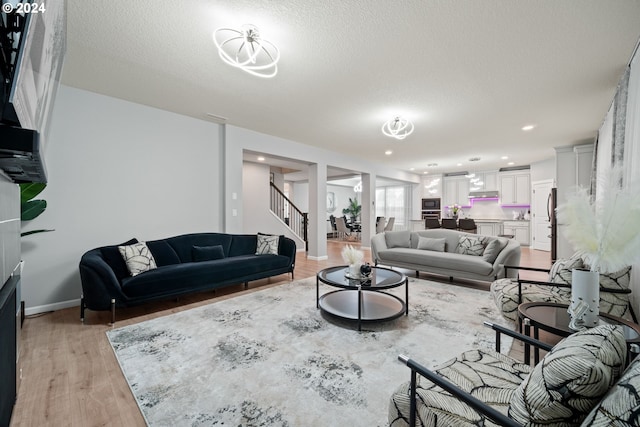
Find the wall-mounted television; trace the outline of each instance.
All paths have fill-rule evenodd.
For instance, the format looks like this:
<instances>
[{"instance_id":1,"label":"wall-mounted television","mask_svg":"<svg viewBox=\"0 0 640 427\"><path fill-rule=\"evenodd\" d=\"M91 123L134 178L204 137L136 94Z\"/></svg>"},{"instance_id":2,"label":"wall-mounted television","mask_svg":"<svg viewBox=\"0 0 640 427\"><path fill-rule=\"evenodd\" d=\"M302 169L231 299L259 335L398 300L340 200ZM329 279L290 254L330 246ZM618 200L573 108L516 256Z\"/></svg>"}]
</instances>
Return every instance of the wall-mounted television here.
<instances>
[{"instance_id":1,"label":"wall-mounted television","mask_svg":"<svg viewBox=\"0 0 640 427\"><path fill-rule=\"evenodd\" d=\"M16 182L46 182L44 161L51 124L51 116L56 95L59 84L66 51L66 0L12 1L3 0L2 15L0 22L0 69L3 79L1 114L0 119L0 169Z\"/></svg>"}]
</instances>

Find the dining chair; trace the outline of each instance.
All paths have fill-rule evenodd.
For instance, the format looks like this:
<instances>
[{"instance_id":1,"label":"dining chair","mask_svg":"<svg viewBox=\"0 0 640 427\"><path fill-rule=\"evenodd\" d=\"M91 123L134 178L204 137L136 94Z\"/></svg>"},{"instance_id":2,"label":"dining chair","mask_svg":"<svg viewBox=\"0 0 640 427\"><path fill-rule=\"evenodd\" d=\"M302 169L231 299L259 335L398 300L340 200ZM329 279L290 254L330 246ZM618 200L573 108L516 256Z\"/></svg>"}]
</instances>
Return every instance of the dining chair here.
<instances>
[{"instance_id":1,"label":"dining chair","mask_svg":"<svg viewBox=\"0 0 640 427\"><path fill-rule=\"evenodd\" d=\"M392 231L394 226L395 218L396 217L390 217L389 220L384 228L384 231Z\"/></svg>"},{"instance_id":2,"label":"dining chair","mask_svg":"<svg viewBox=\"0 0 640 427\"><path fill-rule=\"evenodd\" d=\"M351 229L347 227L347 225L344 217L337 217L335 219L337 232L339 237L347 239L346 238L350 236L351 236Z\"/></svg>"},{"instance_id":3,"label":"dining chair","mask_svg":"<svg viewBox=\"0 0 640 427\"><path fill-rule=\"evenodd\" d=\"M379 233L381 233L385 231L385 217L378 217L376 224L376 234Z\"/></svg>"},{"instance_id":4,"label":"dining chair","mask_svg":"<svg viewBox=\"0 0 640 427\"><path fill-rule=\"evenodd\" d=\"M336 218L334 215L330 215L329 219L330 221L332 237L336 237L338 234L336 223Z\"/></svg>"},{"instance_id":5,"label":"dining chair","mask_svg":"<svg viewBox=\"0 0 640 427\"><path fill-rule=\"evenodd\" d=\"M441 228L441 226L440 221L436 218L426 218L425 223L425 227L426 229L430 229Z\"/></svg>"},{"instance_id":6,"label":"dining chair","mask_svg":"<svg viewBox=\"0 0 640 427\"><path fill-rule=\"evenodd\" d=\"M477 233L477 227L474 220L469 218L460 218L458 222L458 226L459 230L471 233Z\"/></svg>"},{"instance_id":7,"label":"dining chair","mask_svg":"<svg viewBox=\"0 0 640 427\"><path fill-rule=\"evenodd\" d=\"M458 228L456 219L452 218L443 218L442 221L442 228L451 229L455 230Z\"/></svg>"}]
</instances>

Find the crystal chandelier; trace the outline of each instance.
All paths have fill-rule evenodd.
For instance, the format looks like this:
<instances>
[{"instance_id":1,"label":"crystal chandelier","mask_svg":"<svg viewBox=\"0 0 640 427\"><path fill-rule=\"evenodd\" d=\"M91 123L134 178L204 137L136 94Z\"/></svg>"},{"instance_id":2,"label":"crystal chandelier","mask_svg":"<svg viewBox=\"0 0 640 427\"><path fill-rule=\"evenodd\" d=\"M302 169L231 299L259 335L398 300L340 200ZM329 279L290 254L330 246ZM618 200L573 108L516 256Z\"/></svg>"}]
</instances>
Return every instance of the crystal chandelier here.
<instances>
[{"instance_id":1,"label":"crystal chandelier","mask_svg":"<svg viewBox=\"0 0 640 427\"><path fill-rule=\"evenodd\" d=\"M228 28L220 28L215 31L213 35L213 40L217 47L220 58L228 64L255 76L267 78L273 77L278 73L277 64L280 58L280 53L276 46L272 43L262 38L257 28L251 24L246 24L239 30Z\"/></svg>"},{"instance_id":2,"label":"crystal chandelier","mask_svg":"<svg viewBox=\"0 0 640 427\"><path fill-rule=\"evenodd\" d=\"M384 135L401 140L405 138L412 133L414 129L414 125L408 120L399 116L395 116L395 117L384 123L382 127L382 131Z\"/></svg>"}]
</instances>

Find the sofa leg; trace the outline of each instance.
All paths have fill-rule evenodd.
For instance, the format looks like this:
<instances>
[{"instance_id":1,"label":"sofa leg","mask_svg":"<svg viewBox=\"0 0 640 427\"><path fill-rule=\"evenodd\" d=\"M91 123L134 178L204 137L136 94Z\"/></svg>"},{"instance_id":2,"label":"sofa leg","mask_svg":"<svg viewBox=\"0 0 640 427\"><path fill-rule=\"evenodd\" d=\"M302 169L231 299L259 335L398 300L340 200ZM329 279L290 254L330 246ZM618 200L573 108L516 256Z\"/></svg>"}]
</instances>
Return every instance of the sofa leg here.
<instances>
[{"instance_id":1,"label":"sofa leg","mask_svg":"<svg viewBox=\"0 0 640 427\"><path fill-rule=\"evenodd\" d=\"M416 270L416 278L419 278L419 272L420 271Z\"/></svg>"},{"instance_id":2,"label":"sofa leg","mask_svg":"<svg viewBox=\"0 0 640 427\"><path fill-rule=\"evenodd\" d=\"M115 323L115 308L116 310L115 303L115 299L112 299L111 302L111 321L110 325L113 326Z\"/></svg>"},{"instance_id":3,"label":"sofa leg","mask_svg":"<svg viewBox=\"0 0 640 427\"><path fill-rule=\"evenodd\" d=\"M81 295L80 308L80 319L83 324L84 322L85 314L85 310L84 297L85 296Z\"/></svg>"},{"instance_id":4,"label":"sofa leg","mask_svg":"<svg viewBox=\"0 0 640 427\"><path fill-rule=\"evenodd\" d=\"M248 282L244 282L244 288L247 289L248 289Z\"/></svg>"},{"instance_id":5,"label":"sofa leg","mask_svg":"<svg viewBox=\"0 0 640 427\"><path fill-rule=\"evenodd\" d=\"M453 282L453 276L449 276L449 281L452 282Z\"/></svg>"}]
</instances>

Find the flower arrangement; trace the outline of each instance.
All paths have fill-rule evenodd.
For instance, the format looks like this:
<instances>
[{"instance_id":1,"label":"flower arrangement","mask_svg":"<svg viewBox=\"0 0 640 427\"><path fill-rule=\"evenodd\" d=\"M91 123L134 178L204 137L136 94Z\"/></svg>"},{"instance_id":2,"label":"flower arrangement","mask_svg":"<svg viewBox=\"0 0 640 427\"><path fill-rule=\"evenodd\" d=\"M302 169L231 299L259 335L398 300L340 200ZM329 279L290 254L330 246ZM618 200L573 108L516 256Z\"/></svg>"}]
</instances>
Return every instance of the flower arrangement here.
<instances>
[{"instance_id":1,"label":"flower arrangement","mask_svg":"<svg viewBox=\"0 0 640 427\"><path fill-rule=\"evenodd\" d=\"M565 225L565 235L579 255L592 271L603 273L612 273L634 264L640 257L640 190L637 185L629 185L625 188L620 187L622 172L620 167L614 167L603 179L598 181L598 197L595 201L585 189L581 188L567 198L566 202L558 206L557 211L558 222Z\"/></svg>"},{"instance_id":2,"label":"flower arrangement","mask_svg":"<svg viewBox=\"0 0 640 427\"><path fill-rule=\"evenodd\" d=\"M351 265L358 265L358 266L362 264L364 259L364 253L360 250L357 249L350 245L346 245L343 249L341 253L343 259L346 264Z\"/></svg>"},{"instance_id":3,"label":"flower arrangement","mask_svg":"<svg viewBox=\"0 0 640 427\"><path fill-rule=\"evenodd\" d=\"M455 204L448 207L448 208L452 213L452 215L457 216L460 211L461 211L461 207L457 204Z\"/></svg>"}]
</instances>

